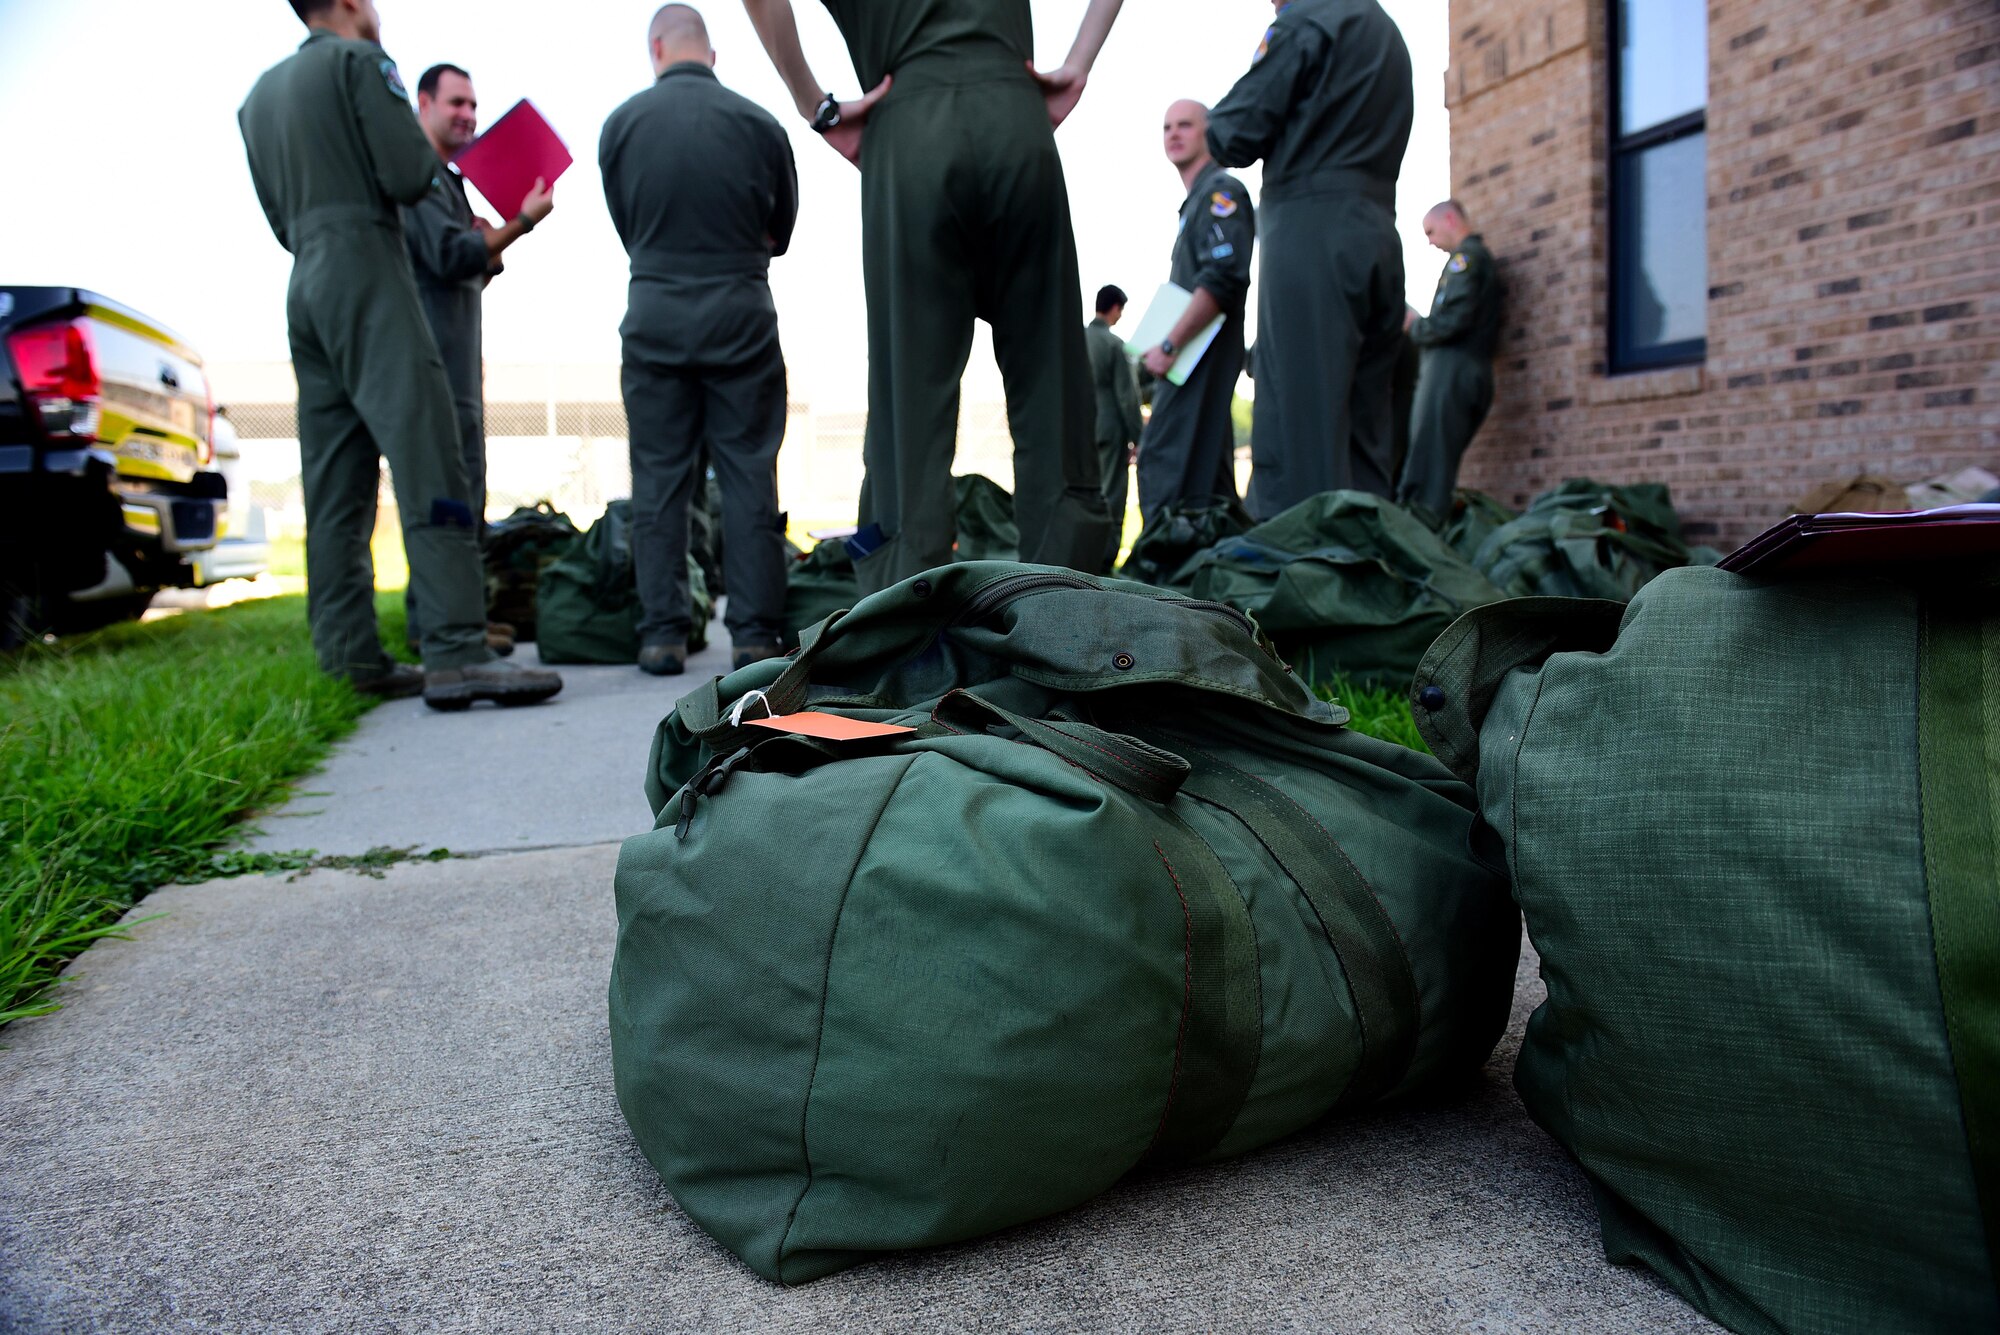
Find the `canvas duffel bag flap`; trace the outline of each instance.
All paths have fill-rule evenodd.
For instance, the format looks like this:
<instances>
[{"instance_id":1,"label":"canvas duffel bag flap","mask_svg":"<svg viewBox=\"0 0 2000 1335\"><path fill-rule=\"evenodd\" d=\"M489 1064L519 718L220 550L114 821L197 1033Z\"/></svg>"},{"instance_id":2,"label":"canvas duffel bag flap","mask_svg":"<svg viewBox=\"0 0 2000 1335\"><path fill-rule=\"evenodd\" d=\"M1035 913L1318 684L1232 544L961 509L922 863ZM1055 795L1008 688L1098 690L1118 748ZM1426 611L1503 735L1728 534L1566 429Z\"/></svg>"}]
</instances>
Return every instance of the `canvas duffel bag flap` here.
<instances>
[{"instance_id":1,"label":"canvas duffel bag flap","mask_svg":"<svg viewBox=\"0 0 2000 1335\"><path fill-rule=\"evenodd\" d=\"M1480 608L1456 624L1428 653L1413 686L1418 723L1436 753L1476 786L1483 815L1505 838L1514 889L1542 962L1549 997L1530 1020L1515 1080L1531 1114L1578 1158L1594 1186L1608 1256L1647 1265L1710 1316L1741 1332L1993 1330L2000 1327L1995 1260L2000 1213L2000 592L1960 565L1888 578L1836 574L1779 583L1701 567L1664 572L1629 605L1536 598Z\"/></svg>"},{"instance_id":2,"label":"canvas duffel bag flap","mask_svg":"<svg viewBox=\"0 0 2000 1335\"><path fill-rule=\"evenodd\" d=\"M906 581L811 629L794 659L764 662L697 689L658 728L646 786L658 826L622 848L610 1021L618 1097L636 1138L686 1213L763 1275L795 1284L884 1251L964 1239L1080 1204L1140 1164L1236 1154L1296 1130L1332 1110L1473 1078L1506 1022L1518 949L1518 917L1493 866L1474 854L1470 791L1428 756L1347 731L1343 712L1310 696L1233 611L1053 568L968 562ZM846 743L774 733L752 719L811 710L915 731Z\"/></svg>"}]
</instances>

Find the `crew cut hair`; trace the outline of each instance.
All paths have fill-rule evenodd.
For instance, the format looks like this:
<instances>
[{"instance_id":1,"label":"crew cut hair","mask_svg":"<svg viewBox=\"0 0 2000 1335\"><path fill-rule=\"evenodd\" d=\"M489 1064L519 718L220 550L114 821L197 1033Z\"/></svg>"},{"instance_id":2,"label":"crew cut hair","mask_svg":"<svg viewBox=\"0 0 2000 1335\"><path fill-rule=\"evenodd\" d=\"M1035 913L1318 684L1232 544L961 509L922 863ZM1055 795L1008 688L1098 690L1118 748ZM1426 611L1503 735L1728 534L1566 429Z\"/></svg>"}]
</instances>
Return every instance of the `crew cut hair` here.
<instances>
[{"instance_id":1,"label":"crew cut hair","mask_svg":"<svg viewBox=\"0 0 2000 1335\"><path fill-rule=\"evenodd\" d=\"M333 7L333 0L290 0L291 6L299 19L303 22L309 21L312 17Z\"/></svg>"},{"instance_id":2,"label":"crew cut hair","mask_svg":"<svg viewBox=\"0 0 2000 1335\"><path fill-rule=\"evenodd\" d=\"M470 82L470 74L462 68L450 63L438 63L425 70L418 81L418 92L422 95L435 97L442 78L446 74L454 74Z\"/></svg>"},{"instance_id":3,"label":"crew cut hair","mask_svg":"<svg viewBox=\"0 0 2000 1335\"><path fill-rule=\"evenodd\" d=\"M1117 306L1125 305L1128 301L1127 294L1120 288L1114 285L1106 285L1098 291L1095 300L1095 313L1102 314Z\"/></svg>"}]
</instances>

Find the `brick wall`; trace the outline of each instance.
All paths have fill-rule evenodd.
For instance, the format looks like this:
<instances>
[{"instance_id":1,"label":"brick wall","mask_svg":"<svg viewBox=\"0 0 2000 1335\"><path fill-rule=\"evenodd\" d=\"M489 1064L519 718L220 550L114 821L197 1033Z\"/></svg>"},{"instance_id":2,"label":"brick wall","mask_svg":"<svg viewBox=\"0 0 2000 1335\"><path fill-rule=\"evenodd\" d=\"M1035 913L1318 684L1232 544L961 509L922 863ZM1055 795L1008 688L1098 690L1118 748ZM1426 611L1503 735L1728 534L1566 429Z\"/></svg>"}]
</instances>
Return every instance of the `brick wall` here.
<instances>
[{"instance_id":1,"label":"brick wall","mask_svg":"<svg viewBox=\"0 0 2000 1335\"><path fill-rule=\"evenodd\" d=\"M1868 470L1910 482L1975 463L2000 472L2000 5L1993 0L1713 0L1710 6L1710 99L1707 113L1709 286L1707 359L1700 367L1606 376L1607 0L1450 0L1451 66L1446 76L1454 188L1498 257L1510 293L1493 410L1466 460L1462 481L1516 504L1566 476L1666 481L1697 539L1728 547L1757 532L1821 482Z\"/></svg>"}]
</instances>

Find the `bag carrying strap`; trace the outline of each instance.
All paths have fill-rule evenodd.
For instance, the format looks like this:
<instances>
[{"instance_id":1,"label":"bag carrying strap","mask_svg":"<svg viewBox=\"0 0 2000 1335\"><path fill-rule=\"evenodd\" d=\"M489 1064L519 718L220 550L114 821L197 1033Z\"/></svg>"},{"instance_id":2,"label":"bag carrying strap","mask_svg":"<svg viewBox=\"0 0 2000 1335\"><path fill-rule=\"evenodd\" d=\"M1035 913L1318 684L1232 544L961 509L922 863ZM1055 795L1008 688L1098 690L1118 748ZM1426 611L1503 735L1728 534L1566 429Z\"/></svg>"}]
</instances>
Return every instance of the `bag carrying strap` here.
<instances>
[{"instance_id":1,"label":"bag carrying strap","mask_svg":"<svg viewBox=\"0 0 2000 1335\"><path fill-rule=\"evenodd\" d=\"M1262 1054L1262 998L1255 931L1244 899L1215 852L1169 808L1152 849L1159 859L1161 879L1171 884L1184 924L1183 1004L1162 1116L1145 1156L1148 1162L1175 1162L1196 1159L1214 1149L1236 1121L1249 1092Z\"/></svg>"},{"instance_id":2,"label":"bag carrying strap","mask_svg":"<svg viewBox=\"0 0 2000 1335\"><path fill-rule=\"evenodd\" d=\"M2000 864L2000 599L1990 593L1970 599L1933 595L1923 601L1919 658L1918 733L1924 856L1940 990L1992 1275L2000 1286L2000 890L1993 870Z\"/></svg>"},{"instance_id":3,"label":"bag carrying strap","mask_svg":"<svg viewBox=\"0 0 2000 1335\"><path fill-rule=\"evenodd\" d=\"M1107 731L1082 722L1037 720L1021 715L962 689L947 694L933 710L932 720L948 731L983 730L996 723L1012 726L1028 741L1111 784L1146 801L1161 804L1169 803L1190 774L1187 760L1128 735Z\"/></svg>"},{"instance_id":4,"label":"bag carrying strap","mask_svg":"<svg viewBox=\"0 0 2000 1335\"><path fill-rule=\"evenodd\" d=\"M1354 1074L1334 1105L1341 1109L1370 1101L1396 1088L1409 1068L1422 1024L1421 997L1399 933L1372 888L1329 830L1281 789L1181 739L1165 739L1186 755L1193 771L1183 789L1185 795L1230 814L1252 833L1312 906L1347 980L1361 1035L1361 1055Z\"/></svg>"}]
</instances>

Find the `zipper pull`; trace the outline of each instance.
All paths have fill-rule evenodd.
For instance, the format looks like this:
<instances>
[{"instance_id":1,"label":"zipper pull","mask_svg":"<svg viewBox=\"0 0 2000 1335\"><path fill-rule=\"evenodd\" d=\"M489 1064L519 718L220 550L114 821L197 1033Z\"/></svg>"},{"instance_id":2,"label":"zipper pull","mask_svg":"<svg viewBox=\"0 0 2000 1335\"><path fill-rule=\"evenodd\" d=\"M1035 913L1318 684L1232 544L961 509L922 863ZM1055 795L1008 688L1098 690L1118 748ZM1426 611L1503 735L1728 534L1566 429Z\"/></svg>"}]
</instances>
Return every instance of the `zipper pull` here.
<instances>
[{"instance_id":1,"label":"zipper pull","mask_svg":"<svg viewBox=\"0 0 2000 1335\"><path fill-rule=\"evenodd\" d=\"M700 797L713 795L721 790L732 773L750 756L752 748L746 745L725 758L718 756L694 776L682 791L679 806L679 816L675 833L678 841L685 841Z\"/></svg>"}]
</instances>

